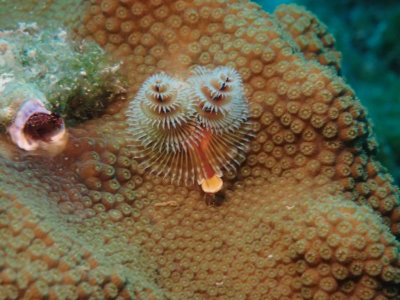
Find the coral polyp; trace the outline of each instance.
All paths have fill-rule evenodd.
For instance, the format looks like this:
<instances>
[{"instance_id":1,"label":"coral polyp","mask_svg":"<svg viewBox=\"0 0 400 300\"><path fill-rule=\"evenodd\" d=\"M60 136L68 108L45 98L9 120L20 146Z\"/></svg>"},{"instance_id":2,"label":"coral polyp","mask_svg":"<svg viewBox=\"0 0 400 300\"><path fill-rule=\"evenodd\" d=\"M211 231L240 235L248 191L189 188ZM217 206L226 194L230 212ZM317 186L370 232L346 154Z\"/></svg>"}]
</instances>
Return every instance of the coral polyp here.
<instances>
[{"instance_id":1,"label":"coral polyp","mask_svg":"<svg viewBox=\"0 0 400 300\"><path fill-rule=\"evenodd\" d=\"M217 132L232 131L238 129L243 121L247 119L248 112L247 105L247 101L244 95L242 79L235 69L228 67L219 67L213 70L209 70L202 67L196 67L193 72L193 76L188 81L191 88L191 96L195 103L197 117L202 126L213 132Z\"/></svg>"}]
</instances>

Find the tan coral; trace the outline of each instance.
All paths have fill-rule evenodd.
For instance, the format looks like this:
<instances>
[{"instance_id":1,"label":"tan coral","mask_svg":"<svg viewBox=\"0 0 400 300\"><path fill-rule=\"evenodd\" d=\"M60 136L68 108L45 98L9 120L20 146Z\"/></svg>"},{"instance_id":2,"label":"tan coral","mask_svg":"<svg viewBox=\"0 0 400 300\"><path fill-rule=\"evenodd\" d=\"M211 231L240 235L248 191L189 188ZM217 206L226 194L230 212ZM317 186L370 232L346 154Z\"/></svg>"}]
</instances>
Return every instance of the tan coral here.
<instances>
[{"instance_id":1,"label":"tan coral","mask_svg":"<svg viewBox=\"0 0 400 300\"><path fill-rule=\"evenodd\" d=\"M399 243L395 237L399 232L399 204L398 191L391 178L375 159L376 144L365 113L354 93L323 59L316 60L315 56L295 52L296 46L281 18L298 10L298 19L305 13L315 26L303 31L306 35L319 26L317 19L303 10L292 6L279 8L275 16L265 13L255 4L245 1L176 1L99 0L91 2L77 32L101 43L107 51L122 59L133 97L146 77L164 71L179 78L197 65L209 67L230 66L239 72L249 104L251 127L254 137L249 143L249 153L237 172L224 172L225 189L214 195L205 195L200 188L176 185L146 172L130 151L124 101L113 103L104 116L71 129L71 137L64 154L52 163L17 157L13 160L2 159L1 174L2 197L0 215L0 266L1 290L10 298L32 294L57 298L75 296L101 298L109 297L165 299L399 299ZM309 34L315 44L321 45L319 34ZM333 45L323 43L322 52Z\"/></svg>"},{"instance_id":2,"label":"tan coral","mask_svg":"<svg viewBox=\"0 0 400 300\"><path fill-rule=\"evenodd\" d=\"M341 69L341 54L334 48L335 40L332 34L328 33L327 27L319 21L317 17L300 6L295 5L282 5L277 8L274 13L280 21L284 30L290 34L296 44L304 54L307 59L315 60L321 63L321 64L331 66L339 72Z\"/></svg>"}]
</instances>

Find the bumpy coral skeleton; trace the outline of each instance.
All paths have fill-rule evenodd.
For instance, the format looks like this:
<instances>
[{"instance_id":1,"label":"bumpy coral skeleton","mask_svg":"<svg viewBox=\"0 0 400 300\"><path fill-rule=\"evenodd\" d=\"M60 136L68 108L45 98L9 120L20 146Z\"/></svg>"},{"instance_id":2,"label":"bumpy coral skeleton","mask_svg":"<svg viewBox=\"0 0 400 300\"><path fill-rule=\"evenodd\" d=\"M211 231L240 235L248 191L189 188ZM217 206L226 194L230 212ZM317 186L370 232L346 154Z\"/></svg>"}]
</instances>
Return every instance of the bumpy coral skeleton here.
<instances>
[{"instance_id":1,"label":"bumpy coral skeleton","mask_svg":"<svg viewBox=\"0 0 400 300\"><path fill-rule=\"evenodd\" d=\"M249 111L249 129L255 136L245 145L250 148L239 168L223 172L224 186L218 194L206 195L199 187L173 183L144 169L130 147L135 140L131 135L131 121L125 116L131 101L118 101L108 106L105 115L70 129L71 137L63 154L48 163L36 158L1 159L0 202L0 294L10 298L56 298L194 299L399 299L400 266L399 261L399 191L385 170L374 157L377 145L365 112L353 92L338 75L340 65L333 38L312 14L296 6L280 6L273 15L265 13L255 4L245 1L183 1L96 0L89 3L76 34L94 40L123 62L122 68L129 81L131 100L135 97L146 79L163 71L182 82L196 65L212 71L223 65L238 71L241 77Z\"/></svg>"}]
</instances>

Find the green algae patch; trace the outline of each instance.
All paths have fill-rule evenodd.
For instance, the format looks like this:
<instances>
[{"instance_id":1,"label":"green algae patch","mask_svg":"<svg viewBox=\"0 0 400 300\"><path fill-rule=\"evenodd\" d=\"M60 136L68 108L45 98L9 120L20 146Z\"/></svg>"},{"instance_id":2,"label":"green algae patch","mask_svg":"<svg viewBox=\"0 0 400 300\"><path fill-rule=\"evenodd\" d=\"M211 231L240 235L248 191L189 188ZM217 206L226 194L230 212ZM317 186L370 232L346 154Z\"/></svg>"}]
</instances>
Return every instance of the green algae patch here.
<instances>
[{"instance_id":1,"label":"green algae patch","mask_svg":"<svg viewBox=\"0 0 400 300\"><path fill-rule=\"evenodd\" d=\"M34 85L45 95L48 103L47 108L53 112L62 116L69 125L78 123L99 116L110 103L122 97L125 92L123 79L119 72L119 63L112 61L106 53L95 43L84 41L80 42L72 41L65 30L41 30L34 24L20 26L18 30L0 32L0 42L3 46L2 59L0 55L0 73L3 79L0 83L4 85L12 81L23 82Z\"/></svg>"}]
</instances>

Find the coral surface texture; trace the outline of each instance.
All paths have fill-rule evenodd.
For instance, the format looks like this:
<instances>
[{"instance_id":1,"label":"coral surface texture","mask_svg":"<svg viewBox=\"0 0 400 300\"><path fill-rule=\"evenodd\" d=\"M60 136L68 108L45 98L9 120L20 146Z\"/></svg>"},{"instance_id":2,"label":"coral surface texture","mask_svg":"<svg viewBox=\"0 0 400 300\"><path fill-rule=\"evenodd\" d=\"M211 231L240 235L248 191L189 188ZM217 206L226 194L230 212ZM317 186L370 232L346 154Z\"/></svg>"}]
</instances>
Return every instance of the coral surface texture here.
<instances>
[{"instance_id":1,"label":"coral surface texture","mask_svg":"<svg viewBox=\"0 0 400 300\"><path fill-rule=\"evenodd\" d=\"M71 33L75 39L94 41L121 63L121 71L127 80L127 97L111 102L101 116L68 128L69 139L64 151L55 157L29 156L14 147L5 134L0 141L0 299L263 299L400 299L400 225L399 192L391 177L376 159L377 144L365 111L355 93L341 77L341 58L333 37L313 14L298 5L281 5L272 13L265 12L257 4L242 0L88 0L79 21L74 23ZM133 130L145 109L129 110L141 87L152 86L149 98L160 101L152 107L161 107L174 92L163 94L162 81L142 86L153 74L164 74L180 82L188 80L204 94L214 82L205 77L226 66L241 85L240 106L247 105L245 125L244 138L218 138L219 131L204 130L208 140L223 144L220 148L230 155L232 167L217 171L217 158L206 161L209 144L200 140L198 159L181 165L204 169L207 176L223 186L208 194L199 183L173 180L174 171L179 172L180 161L174 159L173 171L157 174L146 168L147 159L162 160L179 153L154 149L139 157L133 146L141 137ZM211 100L217 102L233 78L226 75ZM213 105L211 109L197 109L206 117L217 110ZM173 110L169 109L155 111L161 116ZM169 136L168 127L162 127L163 136ZM228 128L222 133L230 135L237 132ZM192 78L195 73L201 73L199 82ZM221 119L235 107L220 114Z\"/></svg>"}]
</instances>

